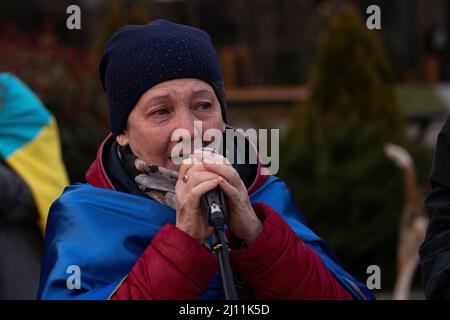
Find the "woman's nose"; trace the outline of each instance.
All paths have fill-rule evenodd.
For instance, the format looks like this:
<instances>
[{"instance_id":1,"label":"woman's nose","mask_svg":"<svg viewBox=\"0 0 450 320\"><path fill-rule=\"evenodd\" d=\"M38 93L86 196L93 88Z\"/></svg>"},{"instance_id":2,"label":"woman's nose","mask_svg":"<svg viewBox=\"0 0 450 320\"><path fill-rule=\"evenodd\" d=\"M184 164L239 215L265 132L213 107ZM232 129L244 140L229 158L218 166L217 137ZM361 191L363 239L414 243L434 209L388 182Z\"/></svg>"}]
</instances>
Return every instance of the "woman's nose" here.
<instances>
[{"instance_id":1,"label":"woman's nose","mask_svg":"<svg viewBox=\"0 0 450 320\"><path fill-rule=\"evenodd\" d=\"M193 112L186 111L181 113L177 116L175 125L176 129L182 129L186 130L189 134L191 139L195 139L199 135L200 135L202 131L201 126L201 121L196 118L192 113Z\"/></svg>"}]
</instances>

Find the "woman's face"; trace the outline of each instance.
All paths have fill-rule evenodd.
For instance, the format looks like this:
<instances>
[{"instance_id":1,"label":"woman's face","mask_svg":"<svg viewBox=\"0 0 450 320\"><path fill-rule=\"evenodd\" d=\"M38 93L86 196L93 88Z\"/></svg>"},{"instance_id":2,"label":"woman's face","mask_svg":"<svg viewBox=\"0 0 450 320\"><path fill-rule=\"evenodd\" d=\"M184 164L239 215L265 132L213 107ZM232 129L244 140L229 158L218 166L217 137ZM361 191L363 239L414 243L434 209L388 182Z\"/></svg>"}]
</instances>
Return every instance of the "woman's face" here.
<instances>
[{"instance_id":1,"label":"woman's face","mask_svg":"<svg viewBox=\"0 0 450 320\"><path fill-rule=\"evenodd\" d=\"M171 151L180 141L171 141L172 132L177 129L184 129L189 132L192 146L194 145L193 141L198 135L203 136L204 131L213 128L223 131L225 127L222 117L220 105L212 87L207 83L201 80L188 78L190 79L178 79L162 82L146 91L141 97L128 117L126 128L123 133L117 136L118 143L123 146L129 145L135 156L149 164L159 165L172 170L178 170L180 166L171 160ZM194 121L202 121L202 132L197 132L198 128L194 129Z\"/></svg>"}]
</instances>

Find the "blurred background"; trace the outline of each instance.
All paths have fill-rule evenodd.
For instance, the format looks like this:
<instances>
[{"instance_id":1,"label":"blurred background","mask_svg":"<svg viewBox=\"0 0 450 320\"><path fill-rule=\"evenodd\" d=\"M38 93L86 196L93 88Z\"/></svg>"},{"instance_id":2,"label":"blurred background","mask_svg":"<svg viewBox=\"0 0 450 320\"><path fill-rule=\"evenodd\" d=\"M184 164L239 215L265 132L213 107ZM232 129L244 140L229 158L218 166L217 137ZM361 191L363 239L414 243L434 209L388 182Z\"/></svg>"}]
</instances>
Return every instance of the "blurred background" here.
<instances>
[{"instance_id":1,"label":"blurred background","mask_svg":"<svg viewBox=\"0 0 450 320\"><path fill-rule=\"evenodd\" d=\"M204 29L210 34L219 56L225 80L230 123L239 128L278 128L281 138L279 174L291 187L298 205L305 214L312 229L325 239L348 271L364 283L368 277L367 266L376 265L381 268L381 290L374 290L379 299L392 299L396 290L412 288L410 298L423 299L420 268L415 272L417 249L423 235L426 218L422 202L429 189L427 180L436 138L450 107L450 3L445 0L325 1L315 0L181 0L127 1L91 0L87 1L1 0L0 5L0 71L13 73L24 81L42 100L58 121L64 161L72 183L84 180L84 174L95 157L97 148L108 133L107 102L98 77L97 66L106 40L120 27L126 24L145 24L156 18L164 18ZM76 3L81 9L81 30L68 30L66 7ZM373 3L381 8L381 30L368 30L366 8ZM411 155L414 164L406 164L400 160L406 155Z\"/></svg>"}]
</instances>

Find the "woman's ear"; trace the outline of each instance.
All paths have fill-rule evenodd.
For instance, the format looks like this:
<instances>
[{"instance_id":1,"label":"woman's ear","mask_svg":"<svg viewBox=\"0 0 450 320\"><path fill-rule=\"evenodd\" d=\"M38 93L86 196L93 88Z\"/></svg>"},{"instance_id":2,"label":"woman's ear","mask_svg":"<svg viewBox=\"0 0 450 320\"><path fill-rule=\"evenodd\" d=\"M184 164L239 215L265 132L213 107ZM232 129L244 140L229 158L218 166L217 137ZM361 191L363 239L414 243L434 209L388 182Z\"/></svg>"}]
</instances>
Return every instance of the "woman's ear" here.
<instances>
[{"instance_id":1,"label":"woman's ear","mask_svg":"<svg viewBox=\"0 0 450 320\"><path fill-rule=\"evenodd\" d=\"M123 147L126 147L129 143L128 135L125 129L122 133L117 136L116 135L116 139L117 143Z\"/></svg>"}]
</instances>

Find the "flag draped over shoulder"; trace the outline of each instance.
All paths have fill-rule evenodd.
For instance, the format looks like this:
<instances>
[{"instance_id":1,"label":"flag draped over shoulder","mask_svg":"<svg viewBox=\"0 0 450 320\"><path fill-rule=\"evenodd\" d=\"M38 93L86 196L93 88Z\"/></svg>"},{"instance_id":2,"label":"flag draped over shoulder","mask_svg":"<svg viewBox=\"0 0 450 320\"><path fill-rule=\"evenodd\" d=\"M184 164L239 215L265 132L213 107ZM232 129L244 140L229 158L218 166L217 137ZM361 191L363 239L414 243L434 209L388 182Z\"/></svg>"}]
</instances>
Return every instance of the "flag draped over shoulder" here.
<instances>
[{"instance_id":1,"label":"flag draped over shoulder","mask_svg":"<svg viewBox=\"0 0 450 320\"><path fill-rule=\"evenodd\" d=\"M150 199L116 191L96 187L86 184L76 184L66 188L63 194L52 206L49 216L46 234L46 247L38 298L43 299L107 299L124 278L144 251L160 228L167 223L175 224L175 210ZM320 256L326 266L340 282L356 299L373 299L373 295L367 288L342 269L331 252L323 241L307 227L303 214L297 208L290 192L285 184L278 178L271 176L259 189L250 195L251 202L262 202L272 207L282 216L301 239ZM217 274L202 295L202 299L222 299L223 291L219 273ZM68 289L68 278L72 275L73 266L78 267L80 272L81 289Z\"/></svg>"},{"instance_id":2,"label":"flag draped over shoulder","mask_svg":"<svg viewBox=\"0 0 450 320\"><path fill-rule=\"evenodd\" d=\"M0 156L7 164L13 170L24 180L31 190L39 215L39 226L44 230L49 209L53 201L58 198L65 186L69 183L64 165L62 161L58 131L56 121L39 99L26 85L14 76L8 73L0 73Z\"/></svg>"}]
</instances>

